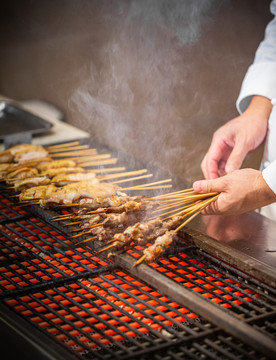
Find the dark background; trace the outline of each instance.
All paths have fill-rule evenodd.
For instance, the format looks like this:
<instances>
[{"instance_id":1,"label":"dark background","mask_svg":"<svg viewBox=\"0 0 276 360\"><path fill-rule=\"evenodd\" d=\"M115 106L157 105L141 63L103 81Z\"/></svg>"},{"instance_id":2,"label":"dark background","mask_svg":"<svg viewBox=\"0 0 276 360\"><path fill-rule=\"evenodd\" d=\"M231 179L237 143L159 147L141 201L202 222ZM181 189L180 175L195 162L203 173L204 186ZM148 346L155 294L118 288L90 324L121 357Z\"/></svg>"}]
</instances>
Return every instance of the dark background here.
<instances>
[{"instance_id":1,"label":"dark background","mask_svg":"<svg viewBox=\"0 0 276 360\"><path fill-rule=\"evenodd\" d=\"M87 131L101 142L115 148L124 150L147 163L151 163L189 181L201 178L200 162L210 143L212 134L216 128L237 115L235 104L242 80L248 67L252 63L257 46L263 38L265 26L272 17L269 11L269 0L119 0L115 1L99 0L11 0L1 1L0 42L0 94L19 100L28 99L43 99L63 109L67 122ZM258 166L261 155L260 151L247 159L245 166Z\"/></svg>"}]
</instances>

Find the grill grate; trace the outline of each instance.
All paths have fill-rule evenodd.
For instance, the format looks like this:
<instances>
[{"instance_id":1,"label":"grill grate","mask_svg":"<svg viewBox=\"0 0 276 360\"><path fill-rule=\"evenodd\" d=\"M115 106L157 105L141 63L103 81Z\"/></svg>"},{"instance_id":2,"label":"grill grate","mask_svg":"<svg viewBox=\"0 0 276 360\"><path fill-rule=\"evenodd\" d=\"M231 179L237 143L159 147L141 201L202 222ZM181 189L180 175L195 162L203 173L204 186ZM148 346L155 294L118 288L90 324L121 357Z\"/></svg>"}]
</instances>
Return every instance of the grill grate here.
<instances>
[{"instance_id":1,"label":"grill grate","mask_svg":"<svg viewBox=\"0 0 276 360\"><path fill-rule=\"evenodd\" d=\"M88 251L84 246L73 246L73 242L62 233L40 219L32 217L0 226L0 258L1 262L0 273L0 298L5 296L7 292L22 290L31 286L42 286L46 283L56 284L70 279L70 281L86 274L95 273L102 271L107 267L112 265L111 261L91 250Z\"/></svg>"},{"instance_id":2,"label":"grill grate","mask_svg":"<svg viewBox=\"0 0 276 360\"><path fill-rule=\"evenodd\" d=\"M12 202L9 198L5 197L1 194L0 195L0 224L4 223L12 219L17 220L25 217L29 214L27 210L18 206L18 205Z\"/></svg>"},{"instance_id":3,"label":"grill grate","mask_svg":"<svg viewBox=\"0 0 276 360\"><path fill-rule=\"evenodd\" d=\"M9 211L17 208L11 200L2 196L0 200L3 205L7 204L6 216L0 227L0 298L5 305L39 331L45 334L71 351L77 358L110 359L150 359L265 359L265 356L241 340L218 327L210 320L193 312L192 307L186 307L173 300L173 296L164 296L161 291L137 278L105 256L97 253L86 244L79 244L71 239L62 227L32 215L31 210L20 212ZM266 286L199 250L190 252L188 248L183 249L183 242L176 242L175 253L167 252L166 256L149 266L164 277L164 283L167 278L195 293L251 325L267 336L275 340L276 318L276 303L275 290ZM127 253L136 258L141 255L141 248L137 247Z\"/></svg>"},{"instance_id":4,"label":"grill grate","mask_svg":"<svg viewBox=\"0 0 276 360\"><path fill-rule=\"evenodd\" d=\"M170 250L166 253L164 258L150 264L153 269L178 284L180 284L204 298L206 298L217 306L222 307L240 319L244 320L276 340L275 332L276 326L275 320L276 312L276 290L259 282L255 279L249 277L235 269L222 263L218 260L198 249L191 253L187 252L180 252L181 244L175 243L175 254L170 254ZM134 250L129 250L128 253L136 259L141 255L141 249L138 245Z\"/></svg>"},{"instance_id":5,"label":"grill grate","mask_svg":"<svg viewBox=\"0 0 276 360\"><path fill-rule=\"evenodd\" d=\"M79 355L86 356L93 354L93 359L108 359L112 358L129 359L139 358L150 353L158 358L158 351L168 355L170 359L179 359L183 353L189 358L200 359L204 353L208 358L217 358L218 354L223 355L223 359L261 359L262 355L251 349L247 351L243 344L218 330L214 325L168 298L163 296L155 289L142 282L138 281L129 274L121 270L117 270L111 274L102 275L79 280L72 284L65 284L60 287L38 292L32 292L27 295L6 299L5 303L26 318L31 323L49 334ZM173 343L173 354L171 347Z\"/></svg>"}]
</instances>

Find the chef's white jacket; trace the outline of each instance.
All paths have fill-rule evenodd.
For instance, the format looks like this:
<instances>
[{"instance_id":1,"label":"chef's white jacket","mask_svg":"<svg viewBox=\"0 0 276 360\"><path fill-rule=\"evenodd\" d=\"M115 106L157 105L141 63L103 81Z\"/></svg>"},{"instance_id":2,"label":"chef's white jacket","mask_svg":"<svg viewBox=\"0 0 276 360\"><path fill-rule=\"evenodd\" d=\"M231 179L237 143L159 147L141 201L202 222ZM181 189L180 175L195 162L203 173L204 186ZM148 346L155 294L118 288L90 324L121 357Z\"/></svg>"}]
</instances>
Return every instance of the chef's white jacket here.
<instances>
[{"instance_id":1,"label":"chef's white jacket","mask_svg":"<svg viewBox=\"0 0 276 360\"><path fill-rule=\"evenodd\" d=\"M273 108L269 120L269 124L268 133L264 156L261 167L263 178L272 190L276 193L276 0L272 0L270 7L271 11L274 16L273 20L267 25L265 32L265 38L260 44L256 52L253 64L249 67L243 82L239 96L236 103L238 111L241 113L245 111L249 104L253 95L259 95L264 96L270 99L273 105ZM273 204L262 209L261 213L276 220L276 203Z\"/></svg>"}]
</instances>

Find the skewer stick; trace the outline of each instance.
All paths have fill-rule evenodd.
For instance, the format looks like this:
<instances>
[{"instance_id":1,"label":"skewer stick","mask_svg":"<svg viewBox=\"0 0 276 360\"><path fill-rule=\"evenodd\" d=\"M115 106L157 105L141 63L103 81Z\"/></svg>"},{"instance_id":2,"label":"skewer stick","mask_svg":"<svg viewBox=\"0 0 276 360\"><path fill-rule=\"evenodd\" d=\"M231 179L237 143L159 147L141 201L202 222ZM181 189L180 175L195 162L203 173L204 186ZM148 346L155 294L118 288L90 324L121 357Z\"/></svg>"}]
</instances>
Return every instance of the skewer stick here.
<instances>
[{"instance_id":1,"label":"skewer stick","mask_svg":"<svg viewBox=\"0 0 276 360\"><path fill-rule=\"evenodd\" d=\"M158 185L160 186L156 185L158 186L148 186L150 187L137 186L137 187L135 186L127 188L120 189L120 191L131 190L144 190L157 189L170 188L173 186L171 185Z\"/></svg>"},{"instance_id":2,"label":"skewer stick","mask_svg":"<svg viewBox=\"0 0 276 360\"><path fill-rule=\"evenodd\" d=\"M66 224L66 226L70 226L75 225L81 223L81 221L77 221L73 222Z\"/></svg>"},{"instance_id":3,"label":"skewer stick","mask_svg":"<svg viewBox=\"0 0 276 360\"><path fill-rule=\"evenodd\" d=\"M59 157L67 157L76 155L77 156L94 155L96 155L97 154L96 149L88 149L86 150L79 150L73 151L75 150L70 151L66 151L61 153L53 154L52 153L52 157L56 158Z\"/></svg>"},{"instance_id":4,"label":"skewer stick","mask_svg":"<svg viewBox=\"0 0 276 360\"><path fill-rule=\"evenodd\" d=\"M136 267L138 265L143 262L143 261L146 257L146 255L144 255L140 257L132 266L132 268Z\"/></svg>"},{"instance_id":5,"label":"skewer stick","mask_svg":"<svg viewBox=\"0 0 276 360\"><path fill-rule=\"evenodd\" d=\"M81 164L81 163L90 161L94 161L99 160L112 158L110 154L103 154L101 155L91 155L79 156L66 158L66 160L70 160L78 162L78 164L82 165Z\"/></svg>"},{"instance_id":6,"label":"skewer stick","mask_svg":"<svg viewBox=\"0 0 276 360\"><path fill-rule=\"evenodd\" d=\"M150 183L145 184L143 185L139 185L128 188L122 189L124 190L132 189L130 190L132 190L136 188L141 189L142 187L142 189L153 186L154 185L165 183L171 182L171 179L165 179L167 180L162 180Z\"/></svg>"},{"instance_id":7,"label":"skewer stick","mask_svg":"<svg viewBox=\"0 0 276 360\"><path fill-rule=\"evenodd\" d=\"M116 184L123 183L123 182L127 182L131 181L138 180L151 177L154 175L150 174L145 174L147 175L143 175L131 178L124 179L117 181L113 182Z\"/></svg>"},{"instance_id":8,"label":"skewer stick","mask_svg":"<svg viewBox=\"0 0 276 360\"><path fill-rule=\"evenodd\" d=\"M97 223L99 224L95 224L88 228L90 229L90 230L80 233L72 236L72 238L76 238L85 234L87 234L91 232L92 231L89 231L93 228L95 228L103 225L103 223Z\"/></svg>"},{"instance_id":9,"label":"skewer stick","mask_svg":"<svg viewBox=\"0 0 276 360\"><path fill-rule=\"evenodd\" d=\"M141 169L143 170L131 171L125 172L117 174L114 174L104 175L101 177L100 178L101 182L103 180L109 180L115 178L124 177L134 175L141 175L147 172L147 169ZM93 169L92 171L94 171Z\"/></svg>"},{"instance_id":10,"label":"skewer stick","mask_svg":"<svg viewBox=\"0 0 276 360\"><path fill-rule=\"evenodd\" d=\"M149 219L153 219L157 217L162 216L162 217L166 215L170 214L170 215L164 218L161 219L164 220L165 220L172 217L173 216L181 215L185 214L186 211L184 209L190 210L187 212L191 211L190 209L195 205L193 204L189 204L183 207L179 208L172 210L162 214L156 215ZM180 210L182 211L179 211Z\"/></svg>"},{"instance_id":11,"label":"skewer stick","mask_svg":"<svg viewBox=\"0 0 276 360\"><path fill-rule=\"evenodd\" d=\"M66 214L66 216L64 215L59 215L61 216L53 219L52 220L52 221L56 221L54 222L66 220L71 218L73 216Z\"/></svg>"},{"instance_id":12,"label":"skewer stick","mask_svg":"<svg viewBox=\"0 0 276 360\"><path fill-rule=\"evenodd\" d=\"M89 241L94 240L98 237L96 236L80 241L79 244L81 243L85 243Z\"/></svg>"},{"instance_id":13,"label":"skewer stick","mask_svg":"<svg viewBox=\"0 0 276 360\"><path fill-rule=\"evenodd\" d=\"M187 189L178 191L165 194L159 195L155 197L154 198L161 198L169 197L173 195L178 194L189 192L193 192L195 193L193 189L194 188L191 188ZM154 199L152 198L150 198L148 199Z\"/></svg>"},{"instance_id":14,"label":"skewer stick","mask_svg":"<svg viewBox=\"0 0 276 360\"><path fill-rule=\"evenodd\" d=\"M115 246L114 245L112 242L112 244L100 250L99 253L101 253Z\"/></svg>"},{"instance_id":15,"label":"skewer stick","mask_svg":"<svg viewBox=\"0 0 276 360\"><path fill-rule=\"evenodd\" d=\"M206 207L211 203L215 201L216 201L219 196L219 194L217 194L217 195L206 201L202 204L201 205L197 211L188 219L176 229L175 228L175 232L177 232L186 225L194 218Z\"/></svg>"},{"instance_id":16,"label":"skewer stick","mask_svg":"<svg viewBox=\"0 0 276 360\"><path fill-rule=\"evenodd\" d=\"M94 169L88 170L88 172L92 172L97 174L100 173L100 174L105 173L116 172L114 173L127 170L124 168L126 167L110 167L110 168Z\"/></svg>"},{"instance_id":17,"label":"skewer stick","mask_svg":"<svg viewBox=\"0 0 276 360\"><path fill-rule=\"evenodd\" d=\"M163 205L158 207L157 209L152 211L152 213L156 213L169 209L171 209L180 205L182 205L186 202L185 201L182 200L178 201L171 203L167 204L169 203L167 203Z\"/></svg>"},{"instance_id":18,"label":"skewer stick","mask_svg":"<svg viewBox=\"0 0 276 360\"><path fill-rule=\"evenodd\" d=\"M74 141L72 142L64 143L55 145L51 145L45 148L49 149L47 150L54 148L54 149L57 148L67 147L72 146L79 145L80 142L78 141Z\"/></svg>"},{"instance_id":19,"label":"skewer stick","mask_svg":"<svg viewBox=\"0 0 276 360\"><path fill-rule=\"evenodd\" d=\"M60 152L75 150L81 150L88 149L89 147L89 145L81 145L77 146L70 146L64 147L66 146L59 148L54 148L48 149L51 154Z\"/></svg>"},{"instance_id":20,"label":"skewer stick","mask_svg":"<svg viewBox=\"0 0 276 360\"><path fill-rule=\"evenodd\" d=\"M92 161L90 161L82 163L81 164L82 167L90 167L102 165L116 164L118 160L117 158L109 158L111 159L107 159Z\"/></svg>"},{"instance_id":21,"label":"skewer stick","mask_svg":"<svg viewBox=\"0 0 276 360\"><path fill-rule=\"evenodd\" d=\"M32 205L36 205L40 203L39 201L34 201L36 202L32 202L21 204L19 204L20 207L31 206Z\"/></svg>"},{"instance_id":22,"label":"skewer stick","mask_svg":"<svg viewBox=\"0 0 276 360\"><path fill-rule=\"evenodd\" d=\"M72 203L70 204L61 204L62 207L76 207L81 205L78 203Z\"/></svg>"}]
</instances>

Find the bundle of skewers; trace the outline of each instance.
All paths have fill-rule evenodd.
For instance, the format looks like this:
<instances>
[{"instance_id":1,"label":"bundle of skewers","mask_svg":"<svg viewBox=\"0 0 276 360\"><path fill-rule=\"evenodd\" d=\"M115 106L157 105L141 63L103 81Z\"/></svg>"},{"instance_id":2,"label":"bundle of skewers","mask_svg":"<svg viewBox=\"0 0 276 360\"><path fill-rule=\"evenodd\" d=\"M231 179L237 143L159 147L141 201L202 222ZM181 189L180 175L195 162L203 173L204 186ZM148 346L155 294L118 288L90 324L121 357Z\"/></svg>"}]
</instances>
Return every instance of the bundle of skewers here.
<instances>
[{"instance_id":1,"label":"bundle of skewers","mask_svg":"<svg viewBox=\"0 0 276 360\"><path fill-rule=\"evenodd\" d=\"M48 147L29 145L19 145L0 153L0 179L8 185L8 189L15 191L20 203L24 205L39 205L44 208L51 208L64 207L73 209L70 213L57 216L53 221L71 221L64 224L70 226L74 225L72 238L76 239L89 233L89 237L80 242L86 242L96 240L105 244L99 252L108 251L108 256L112 256L116 251L121 253L138 245L145 246L144 253L134 266L144 261L149 263L157 259L173 241L179 231L207 206L218 198L218 193L199 194L190 189L181 190L152 197L146 197L142 195L130 196L125 192L137 190L141 191L171 187L171 179L167 179L139 185L120 187L121 183L149 178L153 174L148 174L146 169L125 172L125 168L102 167L111 164L116 164L117 159L112 159L110 154L98 154L96 149L89 149L87 145L80 145L76 142Z\"/></svg>"}]
</instances>

